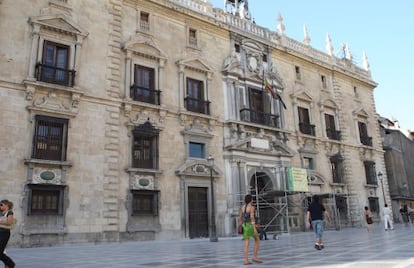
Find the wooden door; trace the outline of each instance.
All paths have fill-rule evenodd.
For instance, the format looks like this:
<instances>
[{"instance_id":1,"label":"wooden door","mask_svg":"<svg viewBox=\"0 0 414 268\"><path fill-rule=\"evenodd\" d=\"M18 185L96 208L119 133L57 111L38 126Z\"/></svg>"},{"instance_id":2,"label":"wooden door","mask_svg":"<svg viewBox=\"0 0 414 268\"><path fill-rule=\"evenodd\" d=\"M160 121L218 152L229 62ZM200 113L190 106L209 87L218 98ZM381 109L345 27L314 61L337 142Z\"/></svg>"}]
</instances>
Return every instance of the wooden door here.
<instances>
[{"instance_id":1,"label":"wooden door","mask_svg":"<svg viewBox=\"0 0 414 268\"><path fill-rule=\"evenodd\" d=\"M209 233L208 226L209 221L208 218L208 205L207 200L208 188L204 187L188 187L188 206L189 228L189 237L192 238L208 237Z\"/></svg>"}]
</instances>

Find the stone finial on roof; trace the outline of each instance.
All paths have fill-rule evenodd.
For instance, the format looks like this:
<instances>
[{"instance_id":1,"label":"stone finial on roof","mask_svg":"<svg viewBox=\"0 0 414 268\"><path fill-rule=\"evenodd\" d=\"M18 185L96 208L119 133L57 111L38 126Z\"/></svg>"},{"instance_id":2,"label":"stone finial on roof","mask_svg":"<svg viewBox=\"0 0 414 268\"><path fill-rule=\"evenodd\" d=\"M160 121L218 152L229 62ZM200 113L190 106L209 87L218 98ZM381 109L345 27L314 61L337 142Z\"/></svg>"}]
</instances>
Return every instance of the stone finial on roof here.
<instances>
[{"instance_id":1,"label":"stone finial on roof","mask_svg":"<svg viewBox=\"0 0 414 268\"><path fill-rule=\"evenodd\" d=\"M326 36L326 50L328 54L328 55L333 56L334 54L334 50L331 40L329 33L327 33Z\"/></svg>"},{"instance_id":2,"label":"stone finial on roof","mask_svg":"<svg viewBox=\"0 0 414 268\"><path fill-rule=\"evenodd\" d=\"M279 32L281 35L285 35L285 25L283 23L283 18L280 12L279 12L277 20L278 22L277 28Z\"/></svg>"},{"instance_id":3,"label":"stone finial on roof","mask_svg":"<svg viewBox=\"0 0 414 268\"><path fill-rule=\"evenodd\" d=\"M366 71L370 71L370 65L368 61L368 58L364 50L363 53L363 66Z\"/></svg>"},{"instance_id":4,"label":"stone finial on roof","mask_svg":"<svg viewBox=\"0 0 414 268\"><path fill-rule=\"evenodd\" d=\"M305 24L304 24L303 28L304 34L304 38L303 42L307 45L309 45L311 40L310 36L309 36L307 28Z\"/></svg>"}]
</instances>

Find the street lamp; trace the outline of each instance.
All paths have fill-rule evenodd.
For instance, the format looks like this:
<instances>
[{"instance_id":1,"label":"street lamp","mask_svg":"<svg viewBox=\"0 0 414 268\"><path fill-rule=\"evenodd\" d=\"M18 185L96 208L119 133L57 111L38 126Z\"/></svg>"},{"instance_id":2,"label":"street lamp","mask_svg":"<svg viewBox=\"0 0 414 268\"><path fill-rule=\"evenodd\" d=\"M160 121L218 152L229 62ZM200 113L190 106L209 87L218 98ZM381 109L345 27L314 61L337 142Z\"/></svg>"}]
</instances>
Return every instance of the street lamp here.
<instances>
[{"instance_id":1,"label":"street lamp","mask_svg":"<svg viewBox=\"0 0 414 268\"><path fill-rule=\"evenodd\" d=\"M210 155L207 159L208 164L210 171L210 181L211 201L211 210L210 229L210 242L218 242L218 239L216 233L215 213L214 198L214 191L213 176L214 158L211 156Z\"/></svg>"},{"instance_id":2,"label":"street lamp","mask_svg":"<svg viewBox=\"0 0 414 268\"><path fill-rule=\"evenodd\" d=\"M379 171L377 175L379 180L381 184L381 187L383 196L384 204L386 204L385 194L384 190L383 181L382 177L383 175L381 171Z\"/></svg>"}]
</instances>

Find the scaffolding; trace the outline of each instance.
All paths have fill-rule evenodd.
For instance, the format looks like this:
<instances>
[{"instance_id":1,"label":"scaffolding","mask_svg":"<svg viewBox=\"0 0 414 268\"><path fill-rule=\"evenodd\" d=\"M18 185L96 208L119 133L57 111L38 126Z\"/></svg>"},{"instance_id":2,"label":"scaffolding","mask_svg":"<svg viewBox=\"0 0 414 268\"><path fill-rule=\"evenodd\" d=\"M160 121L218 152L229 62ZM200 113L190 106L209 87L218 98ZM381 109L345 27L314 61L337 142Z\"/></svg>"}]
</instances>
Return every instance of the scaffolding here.
<instances>
[{"instance_id":1,"label":"scaffolding","mask_svg":"<svg viewBox=\"0 0 414 268\"><path fill-rule=\"evenodd\" d=\"M354 227L360 223L361 219L361 215L358 211L358 204L359 204L357 196L344 193L338 193L334 191L327 193L316 193L308 192L303 203L303 209L306 213L307 206L310 204L312 196L316 194L320 197L320 201L324 206L327 210L330 215L331 219L331 223L328 225L326 225L326 229L336 230L340 230L345 227Z\"/></svg>"},{"instance_id":2,"label":"scaffolding","mask_svg":"<svg viewBox=\"0 0 414 268\"><path fill-rule=\"evenodd\" d=\"M280 185L282 189L276 189L272 181L267 174L255 171L254 176L254 182L250 186L250 193L253 197L255 208L256 206L256 216L259 223L267 233L275 235L285 232L289 233L289 210L288 191L286 191L285 182Z\"/></svg>"},{"instance_id":3,"label":"scaffolding","mask_svg":"<svg viewBox=\"0 0 414 268\"><path fill-rule=\"evenodd\" d=\"M291 230L298 231L306 231L306 211L313 195L316 194L320 196L322 204L324 205L331 217L331 224L326 226L327 229L336 230L340 230L346 226L353 227L355 223L360 220L359 214L355 213L356 209L352 207L358 204L357 197L344 193L338 193L333 188L331 192L320 193L322 192L313 193L312 191L304 192L297 192L289 191L286 186L286 177L285 168L281 168L281 173L279 177L280 181L279 188L275 187L274 182L266 173L255 170L253 177L251 177L249 186L247 192L253 196L253 201L255 208L257 221L264 229L269 234L273 235L273 238L277 238L277 235L281 233L290 233ZM240 195L239 200L244 200Z\"/></svg>"}]
</instances>

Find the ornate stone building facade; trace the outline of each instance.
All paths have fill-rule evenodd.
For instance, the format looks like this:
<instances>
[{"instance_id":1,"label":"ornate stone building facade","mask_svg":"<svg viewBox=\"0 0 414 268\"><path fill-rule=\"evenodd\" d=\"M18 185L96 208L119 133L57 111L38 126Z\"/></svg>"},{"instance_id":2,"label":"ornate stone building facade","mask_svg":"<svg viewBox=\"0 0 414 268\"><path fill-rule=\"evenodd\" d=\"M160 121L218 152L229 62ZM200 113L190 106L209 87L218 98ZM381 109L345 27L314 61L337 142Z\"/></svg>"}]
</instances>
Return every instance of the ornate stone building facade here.
<instances>
[{"instance_id":1,"label":"ornate stone building facade","mask_svg":"<svg viewBox=\"0 0 414 268\"><path fill-rule=\"evenodd\" d=\"M388 179L389 191L392 202L393 213L395 221L401 222L401 219L399 210L401 205L406 205L412 209L414 206L414 181L411 179L414 175L414 168L412 164L412 160L414 156L414 134L412 131L404 129L400 127L398 121L391 120L381 116L379 121L380 125L381 135L384 141L383 146L385 153L384 155L386 171Z\"/></svg>"},{"instance_id":2,"label":"ornate stone building facade","mask_svg":"<svg viewBox=\"0 0 414 268\"><path fill-rule=\"evenodd\" d=\"M12 243L22 246L46 245L76 242L190 238L209 236L213 212L219 237L235 235L237 213L243 194L254 193L260 219L273 231L303 230L303 214L307 199L316 192L335 213L335 227L362 225L362 207L368 204L375 213L383 202L376 178L377 170L384 170L384 159L373 94L376 83L372 80L367 62L364 70L353 64L350 52L342 59L335 57L328 37L326 54L311 47L309 37L302 43L287 37L284 32L283 18L279 16L278 31L270 31L251 21L247 1L227 1L230 11L213 8L209 0L121 0L87 1L60 0L17 1L3 0L0 4L0 106L1 115L0 142L1 197L14 201L19 225L13 232ZM287 173L291 167L306 169L310 191L294 192L287 189ZM213 166L207 160L209 155L215 159ZM384 184L386 195L388 200L388 185Z\"/></svg>"}]
</instances>

